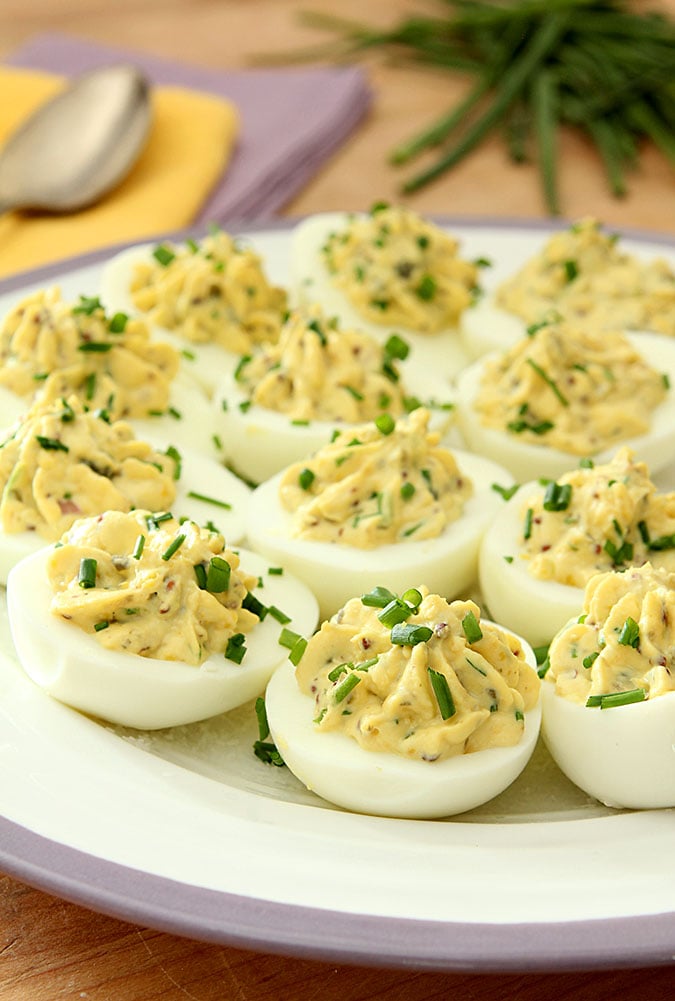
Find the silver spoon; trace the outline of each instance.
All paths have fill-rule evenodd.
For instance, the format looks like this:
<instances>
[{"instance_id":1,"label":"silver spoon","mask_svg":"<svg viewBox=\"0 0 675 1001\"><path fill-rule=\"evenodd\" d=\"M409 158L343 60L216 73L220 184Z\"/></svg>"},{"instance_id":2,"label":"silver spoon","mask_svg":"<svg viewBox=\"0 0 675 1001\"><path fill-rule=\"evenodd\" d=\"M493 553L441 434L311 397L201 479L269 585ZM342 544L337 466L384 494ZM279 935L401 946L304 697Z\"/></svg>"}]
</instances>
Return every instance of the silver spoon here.
<instances>
[{"instance_id":1,"label":"silver spoon","mask_svg":"<svg viewBox=\"0 0 675 1001\"><path fill-rule=\"evenodd\" d=\"M135 67L118 64L81 75L52 99L40 107L8 140L0 153L0 213L15 209L38 209L59 212L68 212L90 205L122 179L136 160L146 140L151 118L148 81Z\"/></svg>"}]
</instances>

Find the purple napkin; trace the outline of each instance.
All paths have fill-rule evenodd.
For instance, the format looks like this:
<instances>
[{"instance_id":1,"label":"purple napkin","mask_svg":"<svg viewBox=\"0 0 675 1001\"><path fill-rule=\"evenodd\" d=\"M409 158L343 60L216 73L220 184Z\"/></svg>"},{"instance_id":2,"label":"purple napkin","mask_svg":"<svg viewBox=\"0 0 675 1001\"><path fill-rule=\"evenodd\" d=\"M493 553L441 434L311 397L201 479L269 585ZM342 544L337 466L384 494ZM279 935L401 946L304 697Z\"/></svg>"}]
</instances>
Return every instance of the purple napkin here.
<instances>
[{"instance_id":1,"label":"purple napkin","mask_svg":"<svg viewBox=\"0 0 675 1001\"><path fill-rule=\"evenodd\" d=\"M362 71L356 67L267 70L208 70L134 51L117 49L59 34L45 34L34 37L5 60L10 65L73 76L106 64L128 62L138 66L154 84L186 86L228 98L237 106L241 119L241 134L227 172L210 195L194 222L236 223L266 219L284 206L343 142L367 112L372 95Z\"/></svg>"}]
</instances>

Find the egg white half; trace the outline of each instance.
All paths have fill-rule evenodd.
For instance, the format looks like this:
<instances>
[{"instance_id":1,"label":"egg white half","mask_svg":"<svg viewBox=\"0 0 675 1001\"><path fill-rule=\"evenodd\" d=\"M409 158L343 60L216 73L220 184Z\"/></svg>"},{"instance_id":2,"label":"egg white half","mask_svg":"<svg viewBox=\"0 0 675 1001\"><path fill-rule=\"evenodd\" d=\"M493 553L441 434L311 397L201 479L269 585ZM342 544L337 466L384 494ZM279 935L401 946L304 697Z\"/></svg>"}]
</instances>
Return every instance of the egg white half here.
<instances>
[{"instance_id":1,"label":"egg white half","mask_svg":"<svg viewBox=\"0 0 675 1001\"><path fill-rule=\"evenodd\" d=\"M254 404L248 407L248 399L232 375L227 375L215 391L213 401L213 424L222 448L222 456L239 473L255 483L260 483L291 464L304 458L330 442L335 428L341 431L367 423L362 421L352 425L343 422L313 420L306 424L294 423L288 415ZM401 376L407 395L416 396L424 403L429 400L439 404L451 404L453 409L434 407L430 410L429 430L439 432L443 438L450 430L454 421L453 395L445 380L436 378L433 374L426 376L417 368L407 369L400 365Z\"/></svg>"},{"instance_id":2,"label":"egg white half","mask_svg":"<svg viewBox=\"0 0 675 1001\"><path fill-rule=\"evenodd\" d=\"M479 555L479 578L480 590L491 616L508 628L523 636L534 646L546 644L571 618L581 614L584 600L584 589L560 583L554 580L541 580L531 575L528 569L528 561L522 558L523 501L544 490L535 480L521 486L507 502L503 502L482 538ZM505 560L508 555L512 562Z\"/></svg>"},{"instance_id":3,"label":"egg white half","mask_svg":"<svg viewBox=\"0 0 675 1001\"><path fill-rule=\"evenodd\" d=\"M492 298L487 297L465 311L460 318L460 334L462 343L468 357L473 360L485 354L498 351L506 351L527 333L527 323L519 317L497 306Z\"/></svg>"},{"instance_id":4,"label":"egg white half","mask_svg":"<svg viewBox=\"0 0 675 1001\"><path fill-rule=\"evenodd\" d=\"M181 453L182 469L180 479L176 483L176 496L171 512L178 518L185 516L203 527L211 520L225 538L228 545L240 542L245 535L245 513L249 503L250 489L236 476L213 460L196 452ZM25 557L46 546L45 539L34 531L8 533L0 530L0 583L5 585L12 567ZM231 505L230 509L189 496L190 492L195 492ZM168 443L153 439L153 446L159 450L167 451Z\"/></svg>"},{"instance_id":5,"label":"egg white half","mask_svg":"<svg viewBox=\"0 0 675 1001\"><path fill-rule=\"evenodd\" d=\"M546 446L543 436L541 445L524 442L515 434L483 426L475 412L474 405L487 357L470 364L457 378L456 399L458 424L467 447L478 453L501 463L520 481L543 477L555 479L578 464L580 457ZM653 411L650 430L645 434L613 443L611 447L595 454L591 457L598 463L609 461L619 444L629 446L654 474L669 464L675 456L675 391L671 388L663 402ZM661 335L643 333L628 336L634 347L651 366L668 376L671 387L675 386L675 343Z\"/></svg>"},{"instance_id":6,"label":"egg white half","mask_svg":"<svg viewBox=\"0 0 675 1001\"><path fill-rule=\"evenodd\" d=\"M407 759L398 755L366 750L345 734L318 731L314 724L315 706L313 698L302 693L297 685L293 666L287 662L276 671L267 687L265 702L271 735L286 764L298 779L309 789L325 799L350 811L401 818L431 818L448 816L472 809L488 801L508 787L524 769L536 745L541 719L541 702L525 714L523 737L518 744L512 747L492 748L435 762ZM528 663L535 668L534 655L529 647L523 643Z\"/></svg>"},{"instance_id":7,"label":"egg white half","mask_svg":"<svg viewBox=\"0 0 675 1001\"><path fill-rule=\"evenodd\" d=\"M342 212L316 214L297 224L292 233L290 255L292 292L299 302L308 304L319 303L327 315L338 316L343 327L365 331L383 342L395 331L410 342L416 359L429 371L447 377L454 375L467 364L471 356L467 354L456 326L433 334L425 334L405 327L374 323L362 317L339 288L335 286L325 265L321 249L331 233L346 226L351 214Z\"/></svg>"},{"instance_id":8,"label":"egg white half","mask_svg":"<svg viewBox=\"0 0 675 1001\"><path fill-rule=\"evenodd\" d=\"M440 537L417 541L408 540L371 549L295 538L291 535L293 515L284 509L279 500L279 483L283 473L277 474L254 490L247 508L246 531L248 545L273 561L281 563L309 586L318 599L322 617L330 617L354 594L365 593L380 584L398 594L420 582L447 598L455 597L470 586L476 578L478 551L482 536L503 501L491 487L492 482L510 486L512 479L504 468L492 462L465 452L453 450L460 471L474 482L474 494L466 501L462 516L448 526Z\"/></svg>"},{"instance_id":9,"label":"egg white half","mask_svg":"<svg viewBox=\"0 0 675 1001\"><path fill-rule=\"evenodd\" d=\"M675 691L645 701L609 709L589 708L558 695L553 684L545 679L542 685L542 704L543 712L542 733L550 753L564 774L580 788L606 805L615 808L644 809L675 807Z\"/></svg>"},{"instance_id":10,"label":"egg white half","mask_svg":"<svg viewBox=\"0 0 675 1001\"><path fill-rule=\"evenodd\" d=\"M100 299L108 313L121 312L146 321L154 339L165 341L181 353L184 371L198 382L201 387L211 396L218 378L225 372L233 369L238 361L238 355L215 343L196 343L158 324L150 323L143 312L134 305L130 290L135 266L140 263L153 262L152 253L157 244L153 243L134 246L117 254L106 263L102 270L100 286Z\"/></svg>"},{"instance_id":11,"label":"egg white half","mask_svg":"<svg viewBox=\"0 0 675 1001\"><path fill-rule=\"evenodd\" d=\"M226 712L261 693L275 668L285 659L288 651L277 642L282 626L269 614L247 634L245 657L240 665L226 659L223 654L213 655L198 666L109 650L101 646L93 636L51 614L49 608L52 593L45 566L52 547L45 547L17 565L10 573L7 591L10 626L18 657L26 673L53 697L81 711L121 725L145 729L155 729L188 723ZM264 587L257 593L266 605L274 604L292 618L286 627L303 634L312 633L318 621L316 601L306 587L286 573L281 577L268 574L268 564L258 555L240 550L242 570L263 577Z\"/></svg>"}]
</instances>

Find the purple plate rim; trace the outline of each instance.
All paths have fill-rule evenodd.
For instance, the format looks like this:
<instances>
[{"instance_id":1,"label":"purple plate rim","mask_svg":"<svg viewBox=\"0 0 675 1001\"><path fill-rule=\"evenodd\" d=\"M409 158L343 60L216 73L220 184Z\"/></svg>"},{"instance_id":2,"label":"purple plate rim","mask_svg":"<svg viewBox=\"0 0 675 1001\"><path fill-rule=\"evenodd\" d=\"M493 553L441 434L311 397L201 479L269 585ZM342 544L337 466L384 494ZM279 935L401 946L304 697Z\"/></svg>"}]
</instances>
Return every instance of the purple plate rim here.
<instances>
[{"instance_id":1,"label":"purple plate rim","mask_svg":"<svg viewBox=\"0 0 675 1001\"><path fill-rule=\"evenodd\" d=\"M52 840L0 816L0 869L28 884L83 907L120 919L172 934L221 945L321 961L430 971L501 972L544 972L667 965L675 962L675 913L575 921L509 924L440 922L366 915L273 902L187 884L112 862Z\"/></svg>"},{"instance_id":2,"label":"purple plate rim","mask_svg":"<svg viewBox=\"0 0 675 1001\"><path fill-rule=\"evenodd\" d=\"M0 870L32 886L83 907L122 920L206 942L321 961L430 971L499 972L544 972L668 965L675 963L675 912L588 920L505 924L442 922L366 915L274 902L188 884L115 863L43 836L0 815ZM139 241L130 241L20 273L0 282L0 295L100 262ZM507 219L435 216L437 223L474 228L550 230L566 228L570 222L557 219ZM228 224L229 231L287 231L300 220L291 218L252 224ZM672 247L675 240L667 234L624 228L621 236ZM150 236L146 242L197 235L193 228Z\"/></svg>"}]
</instances>

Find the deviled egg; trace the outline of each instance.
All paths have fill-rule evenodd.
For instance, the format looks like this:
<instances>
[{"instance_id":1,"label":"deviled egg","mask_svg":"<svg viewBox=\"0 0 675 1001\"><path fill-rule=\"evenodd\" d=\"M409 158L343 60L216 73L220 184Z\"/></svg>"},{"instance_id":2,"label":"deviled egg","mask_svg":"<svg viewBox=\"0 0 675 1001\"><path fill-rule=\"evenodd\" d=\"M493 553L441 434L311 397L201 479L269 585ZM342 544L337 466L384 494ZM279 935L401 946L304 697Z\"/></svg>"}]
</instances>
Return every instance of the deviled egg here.
<instances>
[{"instance_id":1,"label":"deviled egg","mask_svg":"<svg viewBox=\"0 0 675 1001\"><path fill-rule=\"evenodd\" d=\"M271 735L286 764L301 782L322 797L352 811L398 817L441 817L472 809L503 791L522 771L534 749L540 725L539 683L533 653L527 644L494 624L481 620L479 607L471 601L449 601L423 587L408 589L401 598L378 586L373 592L351 600L305 644L301 637L291 649L290 661L276 672L268 685L265 701Z\"/></svg>"},{"instance_id":2,"label":"deviled egg","mask_svg":"<svg viewBox=\"0 0 675 1001\"><path fill-rule=\"evenodd\" d=\"M595 575L586 587L582 614L563 628L551 643L547 670L542 687L544 739L556 763L575 784L610 807L644 809L675 807L675 678L673 674L673 651L675 647L675 573L647 565Z\"/></svg>"},{"instance_id":3,"label":"deviled egg","mask_svg":"<svg viewBox=\"0 0 675 1001\"><path fill-rule=\"evenodd\" d=\"M393 331L409 340L417 358L431 371L451 377L467 363L468 358L459 336L457 325L462 314L471 304L478 282L478 265L459 257L458 241L446 231L406 208L379 204L368 213L326 213L313 216L301 222L293 232L291 248L292 286L298 301L319 302L326 313L338 315L345 327L361 328L385 341Z\"/></svg>"},{"instance_id":4,"label":"deviled egg","mask_svg":"<svg viewBox=\"0 0 675 1001\"><path fill-rule=\"evenodd\" d=\"M205 397L194 381L184 374L179 355L170 345L152 342L146 325L120 312L107 315L97 297L81 296L77 304L64 301L57 287L33 293L20 301L4 318L0 327L0 428L5 428L19 419L38 396L52 400L77 394L90 409L103 413L112 419L123 418L131 422L139 435L164 437L217 457L211 429L202 419Z\"/></svg>"},{"instance_id":5,"label":"deviled egg","mask_svg":"<svg viewBox=\"0 0 675 1001\"><path fill-rule=\"evenodd\" d=\"M645 463L639 462L628 448L621 448L608 463L596 465L585 459L580 467L544 484L534 480L518 488L504 491L509 498L483 535L479 559L480 590L491 615L535 645L547 643L570 618L580 613L586 584L594 574L647 563L675 571L675 493L658 493Z\"/></svg>"},{"instance_id":6,"label":"deviled egg","mask_svg":"<svg viewBox=\"0 0 675 1001\"><path fill-rule=\"evenodd\" d=\"M156 338L171 343L182 355L189 370L210 395L221 375L235 366L239 356L246 353L257 343L277 340L287 306L286 291L268 282L260 256L215 226L204 239L177 244L168 242L135 246L113 257L104 267L101 280L101 297L109 310L120 310L133 316L141 316L148 322Z\"/></svg>"},{"instance_id":7,"label":"deviled egg","mask_svg":"<svg viewBox=\"0 0 675 1001\"><path fill-rule=\"evenodd\" d=\"M466 351L473 358L492 351L506 350L525 335L528 327L550 317L559 316L598 330L649 331L675 336L675 269L663 258L642 261L622 249L618 236L604 232L596 218L585 218L549 238L539 253L527 261L521 269L462 314L460 322L462 339Z\"/></svg>"},{"instance_id":8,"label":"deviled egg","mask_svg":"<svg viewBox=\"0 0 675 1001\"><path fill-rule=\"evenodd\" d=\"M322 616L333 614L356 590L367 590L379 583L400 591L410 579L423 580L437 592L453 597L471 585L476 575L479 541L503 501L491 487L492 482L509 485L513 480L503 467L477 456L440 447L437 433L429 432L429 412L422 408L396 422L386 413L371 423L341 433L314 455L287 468L255 489L247 509L246 532L249 546L285 566L307 583L318 598Z\"/></svg>"},{"instance_id":9,"label":"deviled egg","mask_svg":"<svg viewBox=\"0 0 675 1001\"><path fill-rule=\"evenodd\" d=\"M235 543L244 535L243 521L250 489L216 461L190 450L183 455L174 445L155 440L153 445L135 437L130 425L122 421L111 422L99 413L86 409L76 396L48 401L39 399L16 426L8 431L0 446L0 582L5 583L11 567L27 554L60 537L77 518L102 513L110 509L125 511L140 507L163 513L172 508L177 516L187 516L203 524L217 525Z\"/></svg>"},{"instance_id":10,"label":"deviled egg","mask_svg":"<svg viewBox=\"0 0 675 1001\"><path fill-rule=\"evenodd\" d=\"M254 482L261 482L327 443L334 432L373 419L384 411L398 417L424 404L432 409L431 425L436 430L446 433L455 418L447 384L409 358L409 344L398 335L392 335L384 344L359 330L342 329L336 318L328 318L316 304L293 311L284 325L278 343L259 347L242 357L234 371L226 376L214 394L214 425L225 458L238 472Z\"/></svg>"},{"instance_id":11,"label":"deviled egg","mask_svg":"<svg viewBox=\"0 0 675 1001\"><path fill-rule=\"evenodd\" d=\"M183 724L225 712L259 694L288 651L278 642L282 628L312 632L317 622L316 602L304 586L287 575L270 575L265 561L252 553L227 550L222 535L176 519L161 521L152 512L136 510L128 513L110 512L98 517L78 520L56 546L46 547L20 562L9 574L7 597L11 631L20 662L28 675L55 698L87 713L121 725L151 729ZM264 603L252 592L259 582L264 584Z\"/></svg>"},{"instance_id":12,"label":"deviled egg","mask_svg":"<svg viewBox=\"0 0 675 1001\"><path fill-rule=\"evenodd\" d=\"M594 332L563 321L545 322L507 351L477 360L458 376L456 396L458 425L469 449L505 464L518 480L559 476L586 455L605 462L620 443L629 446L657 472L675 456L675 396L670 386L675 378L675 342L657 335Z\"/></svg>"}]
</instances>

